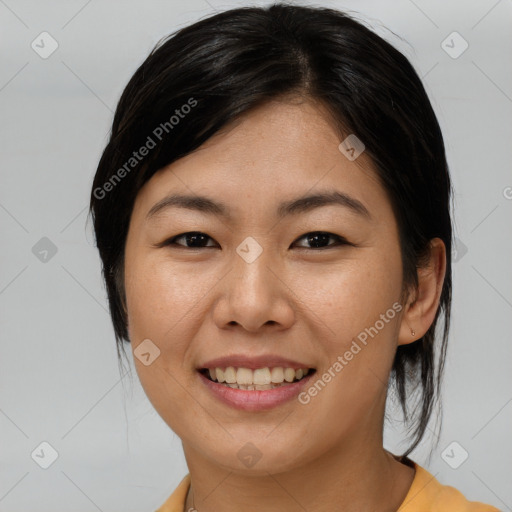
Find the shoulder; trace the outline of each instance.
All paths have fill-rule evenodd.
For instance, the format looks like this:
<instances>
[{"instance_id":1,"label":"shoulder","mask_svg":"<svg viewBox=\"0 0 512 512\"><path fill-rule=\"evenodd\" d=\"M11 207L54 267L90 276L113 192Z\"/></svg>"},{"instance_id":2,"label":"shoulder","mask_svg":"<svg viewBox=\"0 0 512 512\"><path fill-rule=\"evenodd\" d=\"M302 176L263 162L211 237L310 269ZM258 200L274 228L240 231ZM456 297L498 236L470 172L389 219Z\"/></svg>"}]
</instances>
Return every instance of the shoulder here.
<instances>
[{"instance_id":1,"label":"shoulder","mask_svg":"<svg viewBox=\"0 0 512 512\"><path fill-rule=\"evenodd\" d=\"M461 492L451 486L441 484L433 475L413 461L408 460L409 464L415 467L415 476L411 486L406 496L397 512L500 512L500 510L490 505L474 501L468 501ZM185 505L185 500L190 484L190 474L187 474L181 481L175 490L162 506L154 512L182 512Z\"/></svg>"},{"instance_id":2,"label":"shoulder","mask_svg":"<svg viewBox=\"0 0 512 512\"><path fill-rule=\"evenodd\" d=\"M176 488L173 492L168 498L155 512L182 512L185 506L186 498L190 485L191 479L190 474L187 474L180 482Z\"/></svg>"},{"instance_id":3,"label":"shoulder","mask_svg":"<svg viewBox=\"0 0 512 512\"><path fill-rule=\"evenodd\" d=\"M415 468L416 472L413 482L398 512L501 512L493 506L479 502L467 500L463 494L454 487L440 483L432 474L415 462L411 461Z\"/></svg>"}]
</instances>

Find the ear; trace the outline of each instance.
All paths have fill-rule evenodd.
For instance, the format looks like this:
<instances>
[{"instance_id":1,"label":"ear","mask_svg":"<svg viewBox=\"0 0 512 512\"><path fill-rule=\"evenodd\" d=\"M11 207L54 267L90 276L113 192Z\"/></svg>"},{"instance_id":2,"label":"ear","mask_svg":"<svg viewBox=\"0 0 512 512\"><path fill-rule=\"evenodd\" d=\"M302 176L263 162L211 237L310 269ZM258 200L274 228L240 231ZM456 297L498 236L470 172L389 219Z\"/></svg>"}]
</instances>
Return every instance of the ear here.
<instances>
[{"instance_id":1,"label":"ear","mask_svg":"<svg viewBox=\"0 0 512 512\"><path fill-rule=\"evenodd\" d=\"M404 307L398 338L398 345L403 345L411 343L421 338L428 331L434 320L438 307L443 286L446 269L446 246L440 238L434 238L430 240L430 255L427 267L418 269L418 288L414 297L410 297ZM411 328L415 332L413 336L411 332Z\"/></svg>"}]
</instances>

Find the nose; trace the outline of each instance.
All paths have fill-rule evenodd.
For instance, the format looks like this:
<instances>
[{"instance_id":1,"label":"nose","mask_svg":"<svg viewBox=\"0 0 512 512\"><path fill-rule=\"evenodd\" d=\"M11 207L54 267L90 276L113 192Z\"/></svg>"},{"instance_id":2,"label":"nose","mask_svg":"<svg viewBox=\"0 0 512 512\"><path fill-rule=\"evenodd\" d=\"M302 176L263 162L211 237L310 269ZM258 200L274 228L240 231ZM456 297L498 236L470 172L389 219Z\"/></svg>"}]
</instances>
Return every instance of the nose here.
<instances>
[{"instance_id":1,"label":"nose","mask_svg":"<svg viewBox=\"0 0 512 512\"><path fill-rule=\"evenodd\" d=\"M217 288L219 296L215 302L213 317L216 324L221 329L232 328L237 325L249 332L256 332L269 329L278 330L287 329L293 324L295 317L293 302L294 294L282 271L282 267L272 255L270 250L263 250L255 260L245 259L236 252L232 257L232 270L227 273Z\"/></svg>"}]
</instances>

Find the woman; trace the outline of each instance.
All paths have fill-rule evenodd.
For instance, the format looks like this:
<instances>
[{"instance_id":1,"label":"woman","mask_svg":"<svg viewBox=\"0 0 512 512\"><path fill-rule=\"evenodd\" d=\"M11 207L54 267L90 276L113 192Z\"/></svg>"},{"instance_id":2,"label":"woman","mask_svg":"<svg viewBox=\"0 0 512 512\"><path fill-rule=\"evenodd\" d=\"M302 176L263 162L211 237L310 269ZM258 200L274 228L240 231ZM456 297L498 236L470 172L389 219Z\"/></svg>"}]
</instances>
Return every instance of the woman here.
<instances>
[{"instance_id":1,"label":"woman","mask_svg":"<svg viewBox=\"0 0 512 512\"><path fill-rule=\"evenodd\" d=\"M384 40L347 15L336 10L278 4L265 8L246 7L223 12L178 31L157 46L128 82L116 109L110 140L100 160L91 194L91 210L119 350L129 341L143 389L161 417L181 439L189 472L159 511L389 510L492 511L496 508L467 500L460 492L437 481L429 472L407 457L423 437L438 397L450 321L452 226L450 212L451 187L442 134L422 83L406 58ZM382 436L388 384L393 384L413 435L409 449L399 457L384 449ZM442 319L442 337L436 337L435 328Z\"/></svg>"}]
</instances>

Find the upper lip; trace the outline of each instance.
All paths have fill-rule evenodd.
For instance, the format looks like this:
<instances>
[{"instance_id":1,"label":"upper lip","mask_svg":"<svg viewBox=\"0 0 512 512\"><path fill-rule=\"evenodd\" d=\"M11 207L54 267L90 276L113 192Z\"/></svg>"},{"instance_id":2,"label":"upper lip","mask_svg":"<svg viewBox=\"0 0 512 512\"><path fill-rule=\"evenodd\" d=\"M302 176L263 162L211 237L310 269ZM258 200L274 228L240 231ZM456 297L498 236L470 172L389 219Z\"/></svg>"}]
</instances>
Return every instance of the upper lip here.
<instances>
[{"instance_id":1,"label":"upper lip","mask_svg":"<svg viewBox=\"0 0 512 512\"><path fill-rule=\"evenodd\" d=\"M289 359L276 355L272 355L250 356L242 354L237 354L229 356L221 357L206 361L197 368L199 370L207 368L225 368L229 367L255 369L269 367L278 367L298 369L311 368L313 367L310 365Z\"/></svg>"}]
</instances>

